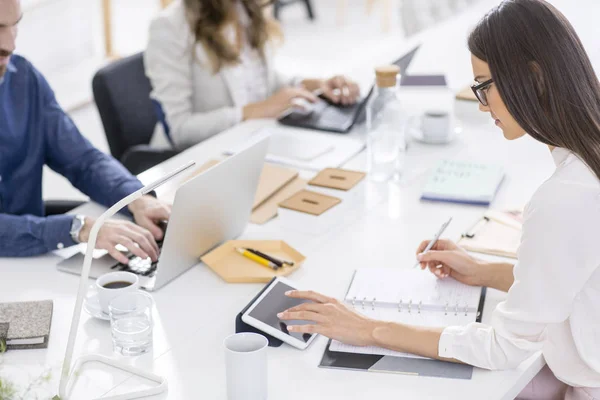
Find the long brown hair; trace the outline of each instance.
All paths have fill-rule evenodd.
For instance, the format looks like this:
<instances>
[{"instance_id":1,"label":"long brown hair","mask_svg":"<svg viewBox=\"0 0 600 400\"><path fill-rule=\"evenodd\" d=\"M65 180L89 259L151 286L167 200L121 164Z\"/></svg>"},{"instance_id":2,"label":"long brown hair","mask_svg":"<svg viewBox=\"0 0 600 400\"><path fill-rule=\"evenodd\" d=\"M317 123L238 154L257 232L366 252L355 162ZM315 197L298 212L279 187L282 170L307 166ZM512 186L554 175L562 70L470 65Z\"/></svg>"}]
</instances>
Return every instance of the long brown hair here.
<instances>
[{"instance_id":1,"label":"long brown hair","mask_svg":"<svg viewBox=\"0 0 600 400\"><path fill-rule=\"evenodd\" d=\"M250 21L245 33L250 45L257 50L264 56L264 50L268 41L273 38L281 38L281 31L278 24L271 18L267 17L265 13L265 8L270 2L262 0L183 0L191 29L196 41L202 44L207 52L214 72L217 72L225 65L238 63L241 49L239 18L236 14L236 2L240 1L247 13ZM234 44L223 34L223 28L229 23L233 23L238 35Z\"/></svg>"},{"instance_id":2,"label":"long brown hair","mask_svg":"<svg viewBox=\"0 0 600 400\"><path fill-rule=\"evenodd\" d=\"M576 154L592 169L596 176L600 179L600 84L584 48L573 27L561 12L544 0L506 0L487 14L478 24L468 38L468 48L474 56L488 63L494 83L510 114L525 131L535 139L548 145L566 148Z\"/></svg>"}]
</instances>

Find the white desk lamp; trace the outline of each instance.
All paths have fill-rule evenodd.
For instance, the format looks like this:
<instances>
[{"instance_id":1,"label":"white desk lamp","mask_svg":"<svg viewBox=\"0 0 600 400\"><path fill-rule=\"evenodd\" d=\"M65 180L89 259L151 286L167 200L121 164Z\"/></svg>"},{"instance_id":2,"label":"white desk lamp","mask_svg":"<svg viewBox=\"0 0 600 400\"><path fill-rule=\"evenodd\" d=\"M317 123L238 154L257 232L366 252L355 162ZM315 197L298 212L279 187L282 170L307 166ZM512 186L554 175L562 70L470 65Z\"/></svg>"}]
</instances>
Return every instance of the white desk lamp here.
<instances>
[{"instance_id":1,"label":"white desk lamp","mask_svg":"<svg viewBox=\"0 0 600 400\"><path fill-rule=\"evenodd\" d=\"M144 371L113 359L97 354L91 354L79 357L71 370L71 363L78 330L83 302L89 285L88 279L98 233L104 222L130 203L151 192L158 187L195 165L195 162L190 162L185 165L124 198L111 207L98 218L91 228L79 284L79 288L69 334L59 388L59 395L61 400L68 400L67 391L71 378L81 366L89 362L97 362L117 368L157 383L157 386L147 389L116 396L104 397L103 400L129 400L161 393L167 389L167 383L164 378Z\"/></svg>"}]
</instances>

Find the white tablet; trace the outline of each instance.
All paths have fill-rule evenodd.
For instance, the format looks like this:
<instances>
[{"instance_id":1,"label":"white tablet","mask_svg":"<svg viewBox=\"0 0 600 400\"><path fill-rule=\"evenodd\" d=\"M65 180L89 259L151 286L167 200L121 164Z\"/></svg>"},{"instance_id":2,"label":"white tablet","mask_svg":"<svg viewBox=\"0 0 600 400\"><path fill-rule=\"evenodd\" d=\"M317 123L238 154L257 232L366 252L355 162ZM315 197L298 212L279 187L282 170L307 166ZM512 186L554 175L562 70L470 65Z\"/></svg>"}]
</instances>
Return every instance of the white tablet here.
<instances>
[{"instance_id":1,"label":"white tablet","mask_svg":"<svg viewBox=\"0 0 600 400\"><path fill-rule=\"evenodd\" d=\"M287 325L299 325L314 324L310 321L281 320L277 314L290 308L311 301L307 300L296 299L285 296L285 292L296 289L292 282L284 278L279 277L272 282L252 305L248 309L242 316L242 320L246 323L295 347L301 349L306 349L317 335L304 333L288 332Z\"/></svg>"}]
</instances>

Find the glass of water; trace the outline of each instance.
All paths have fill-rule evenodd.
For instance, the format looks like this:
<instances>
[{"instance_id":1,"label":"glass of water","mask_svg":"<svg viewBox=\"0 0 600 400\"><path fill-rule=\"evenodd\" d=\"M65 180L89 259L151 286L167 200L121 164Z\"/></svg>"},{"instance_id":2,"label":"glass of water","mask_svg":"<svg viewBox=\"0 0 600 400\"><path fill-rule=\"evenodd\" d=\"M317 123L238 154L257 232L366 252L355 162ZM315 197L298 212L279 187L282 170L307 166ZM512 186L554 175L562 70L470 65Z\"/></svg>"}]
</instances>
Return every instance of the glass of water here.
<instances>
[{"instance_id":1,"label":"glass of water","mask_svg":"<svg viewBox=\"0 0 600 400\"><path fill-rule=\"evenodd\" d=\"M109 310L112 338L114 351L122 355L129 356L136 356L147 352L152 348L153 330L152 310L153 302L151 296L144 292L138 291L123 294L113 299L109 305Z\"/></svg>"}]
</instances>

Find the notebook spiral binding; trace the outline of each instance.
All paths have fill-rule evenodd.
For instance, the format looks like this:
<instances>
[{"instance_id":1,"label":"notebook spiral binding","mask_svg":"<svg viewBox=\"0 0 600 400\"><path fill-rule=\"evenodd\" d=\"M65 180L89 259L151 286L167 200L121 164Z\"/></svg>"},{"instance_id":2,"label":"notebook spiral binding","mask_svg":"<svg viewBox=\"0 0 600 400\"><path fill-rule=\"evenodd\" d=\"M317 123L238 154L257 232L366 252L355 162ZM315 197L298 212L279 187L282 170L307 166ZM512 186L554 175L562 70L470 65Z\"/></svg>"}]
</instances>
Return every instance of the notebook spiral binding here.
<instances>
[{"instance_id":1,"label":"notebook spiral binding","mask_svg":"<svg viewBox=\"0 0 600 400\"><path fill-rule=\"evenodd\" d=\"M361 300L359 300L360 306L363 310L368 306L369 301L367 297L365 297ZM413 309L412 307L413 303L412 299L405 303L408 313L412 313ZM398 303L397 312L401 313L403 308L404 301L401 298ZM421 314L423 305L423 301L419 301L416 306L417 306L417 314ZM454 306L454 315L457 316L460 312L460 307L457 302ZM351 299L352 308L356 308L357 304L357 297L355 296ZM372 297L374 298L370 301L371 305L371 310L375 311L376 297ZM448 311L451 306L449 303L446 303L444 307L444 315L448 315ZM468 316L468 305L465 305L464 310L465 316Z\"/></svg>"}]
</instances>

